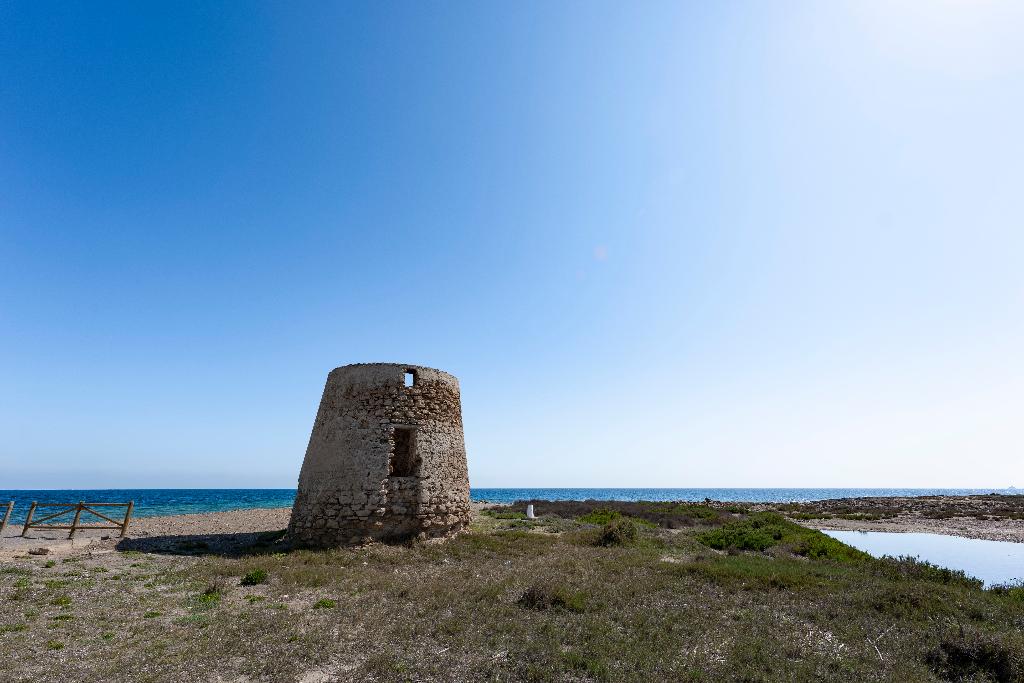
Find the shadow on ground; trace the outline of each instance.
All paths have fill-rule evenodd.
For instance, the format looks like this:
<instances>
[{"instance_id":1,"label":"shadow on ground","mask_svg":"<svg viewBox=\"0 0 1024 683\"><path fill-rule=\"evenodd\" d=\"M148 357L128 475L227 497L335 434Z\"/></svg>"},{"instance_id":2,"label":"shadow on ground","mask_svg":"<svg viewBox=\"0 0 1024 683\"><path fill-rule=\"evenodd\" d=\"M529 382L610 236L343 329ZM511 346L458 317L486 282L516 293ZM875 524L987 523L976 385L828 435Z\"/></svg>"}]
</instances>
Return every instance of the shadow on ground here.
<instances>
[{"instance_id":1,"label":"shadow on ground","mask_svg":"<svg viewBox=\"0 0 1024 683\"><path fill-rule=\"evenodd\" d=\"M289 549L284 540L285 529L276 531L191 535L169 535L129 538L121 539L115 547L119 551L135 551L159 554L196 556L213 555L228 557L238 557L283 552Z\"/></svg>"}]
</instances>

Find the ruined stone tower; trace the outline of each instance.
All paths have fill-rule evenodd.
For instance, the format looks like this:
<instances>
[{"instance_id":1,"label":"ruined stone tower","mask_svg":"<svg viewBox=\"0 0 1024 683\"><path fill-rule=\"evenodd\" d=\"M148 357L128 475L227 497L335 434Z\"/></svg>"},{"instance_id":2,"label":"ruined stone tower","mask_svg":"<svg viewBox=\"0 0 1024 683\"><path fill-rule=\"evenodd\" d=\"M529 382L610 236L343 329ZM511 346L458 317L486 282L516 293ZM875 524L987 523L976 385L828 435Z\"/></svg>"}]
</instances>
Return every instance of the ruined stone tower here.
<instances>
[{"instance_id":1,"label":"ruined stone tower","mask_svg":"<svg viewBox=\"0 0 1024 683\"><path fill-rule=\"evenodd\" d=\"M405 538L422 534L433 537L453 534L467 525L470 518L468 471L465 451L458 380L453 376L432 368L385 363L347 365L329 372L299 477L298 490L288 530L290 540L298 546L327 547L377 540Z\"/></svg>"}]
</instances>

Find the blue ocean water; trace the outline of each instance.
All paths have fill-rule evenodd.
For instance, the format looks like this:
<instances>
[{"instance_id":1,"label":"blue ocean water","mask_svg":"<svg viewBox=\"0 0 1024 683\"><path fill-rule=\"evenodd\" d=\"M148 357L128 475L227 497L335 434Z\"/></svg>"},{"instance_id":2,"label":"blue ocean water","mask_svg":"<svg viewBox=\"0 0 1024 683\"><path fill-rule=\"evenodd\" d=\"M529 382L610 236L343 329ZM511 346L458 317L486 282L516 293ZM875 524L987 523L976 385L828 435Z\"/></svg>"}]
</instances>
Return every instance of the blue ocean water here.
<instances>
[{"instance_id":1,"label":"blue ocean water","mask_svg":"<svg viewBox=\"0 0 1024 683\"><path fill-rule=\"evenodd\" d=\"M803 501L863 496L967 495L1008 492L1004 489L833 488L472 488L471 495L472 500L505 503L529 499L566 500L599 500L700 501L706 498L725 501L776 502ZM297 490L293 489L120 489L98 490L0 490L0 507L12 500L16 502L10 523L23 522L32 501L45 502L135 502L134 516L140 517L210 512L237 509L291 507Z\"/></svg>"}]
</instances>

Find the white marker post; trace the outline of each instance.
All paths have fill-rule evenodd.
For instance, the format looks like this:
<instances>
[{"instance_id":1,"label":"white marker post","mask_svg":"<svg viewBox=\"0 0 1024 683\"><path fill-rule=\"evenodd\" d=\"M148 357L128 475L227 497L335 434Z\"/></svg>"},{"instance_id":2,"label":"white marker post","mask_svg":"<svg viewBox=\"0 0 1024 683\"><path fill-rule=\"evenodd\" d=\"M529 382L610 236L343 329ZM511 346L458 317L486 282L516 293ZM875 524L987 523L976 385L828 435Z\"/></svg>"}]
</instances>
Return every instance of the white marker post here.
<instances>
[{"instance_id":1,"label":"white marker post","mask_svg":"<svg viewBox=\"0 0 1024 683\"><path fill-rule=\"evenodd\" d=\"M526 511L526 515L527 519L536 519L534 511L534 507L532 504L528 504Z\"/></svg>"}]
</instances>

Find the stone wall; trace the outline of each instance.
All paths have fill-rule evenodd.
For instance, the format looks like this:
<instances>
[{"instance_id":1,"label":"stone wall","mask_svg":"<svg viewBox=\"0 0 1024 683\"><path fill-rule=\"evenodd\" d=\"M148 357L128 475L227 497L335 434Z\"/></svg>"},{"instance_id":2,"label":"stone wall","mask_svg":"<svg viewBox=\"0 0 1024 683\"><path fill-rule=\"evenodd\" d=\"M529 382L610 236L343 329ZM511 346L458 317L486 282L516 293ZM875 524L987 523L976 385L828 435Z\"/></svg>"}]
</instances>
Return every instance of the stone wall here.
<instances>
[{"instance_id":1,"label":"stone wall","mask_svg":"<svg viewBox=\"0 0 1024 683\"><path fill-rule=\"evenodd\" d=\"M298 491L289 526L290 541L299 546L326 547L423 535L433 537L453 534L466 526L470 518L468 473L464 442L459 387L456 377L435 369L397 364L359 364L335 368L328 377L300 474ZM392 467L396 428L412 428L412 473L408 476L393 476ZM405 386L406 371L416 373L414 386Z\"/></svg>"}]
</instances>

